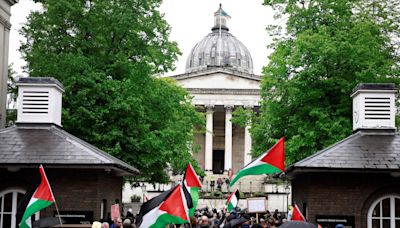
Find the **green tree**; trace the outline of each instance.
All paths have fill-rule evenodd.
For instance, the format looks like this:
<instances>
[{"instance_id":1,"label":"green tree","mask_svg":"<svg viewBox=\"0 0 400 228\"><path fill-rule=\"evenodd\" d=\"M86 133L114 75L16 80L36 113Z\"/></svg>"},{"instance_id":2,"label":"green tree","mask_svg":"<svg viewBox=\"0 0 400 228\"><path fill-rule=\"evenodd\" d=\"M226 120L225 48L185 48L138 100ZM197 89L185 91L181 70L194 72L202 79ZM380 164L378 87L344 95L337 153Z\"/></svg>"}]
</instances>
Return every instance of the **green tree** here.
<instances>
[{"instance_id":1,"label":"green tree","mask_svg":"<svg viewBox=\"0 0 400 228\"><path fill-rule=\"evenodd\" d=\"M399 68L399 57L396 53L396 47L392 41L390 34L394 32L396 23L388 19L383 15L377 16L370 13L370 6L362 1L334 0L265 0L263 4L275 8L278 12L276 17L286 21L285 30L277 26L269 27L270 34L274 36L273 51L269 58L269 63L263 70L262 88L261 89L262 103L259 117L253 116L251 133L254 140L254 156L263 152L282 136L286 136L286 161L287 165L306 157L350 135L352 131L352 108L350 95L352 90L358 83L391 82L398 84ZM389 5L381 4L379 5L390 11Z\"/></svg>"},{"instance_id":2,"label":"green tree","mask_svg":"<svg viewBox=\"0 0 400 228\"><path fill-rule=\"evenodd\" d=\"M7 106L6 126L10 126L14 124L16 120L17 114L15 109L11 109L10 107L16 104L18 92L16 82L18 78L16 75L16 72L12 69L12 65L11 63L8 67L8 72L7 89L7 93L8 97Z\"/></svg>"},{"instance_id":3,"label":"green tree","mask_svg":"<svg viewBox=\"0 0 400 228\"><path fill-rule=\"evenodd\" d=\"M31 13L26 24L21 31L27 40L20 49L26 61L30 76L53 76L62 82L65 87L63 103L63 127L71 133L95 145L105 151L133 165L141 171L140 178L153 182L164 182L168 180L167 171L170 167L174 170L182 170L188 160L194 162L190 155L188 142L192 142L195 124L202 124L203 119L190 103L189 94L170 80L154 77L173 68L173 64L180 53L176 43L168 40L170 28L158 10L162 1L158 0L36 0L43 5L43 10Z\"/></svg>"}]
</instances>

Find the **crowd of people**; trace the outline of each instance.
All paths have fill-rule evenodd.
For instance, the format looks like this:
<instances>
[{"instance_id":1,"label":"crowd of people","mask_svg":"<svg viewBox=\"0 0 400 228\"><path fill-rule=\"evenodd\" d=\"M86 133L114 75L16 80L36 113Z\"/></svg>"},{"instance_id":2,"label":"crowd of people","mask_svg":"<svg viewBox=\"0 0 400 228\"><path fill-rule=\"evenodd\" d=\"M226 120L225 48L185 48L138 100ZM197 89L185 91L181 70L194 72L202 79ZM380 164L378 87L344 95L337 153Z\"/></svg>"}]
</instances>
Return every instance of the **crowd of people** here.
<instances>
[{"instance_id":1,"label":"crowd of people","mask_svg":"<svg viewBox=\"0 0 400 228\"><path fill-rule=\"evenodd\" d=\"M180 227L185 228L229 228L233 227L248 228L270 228L277 227L286 222L287 218L276 210L272 212L261 213L257 215L253 213L249 213L245 210L238 209L232 212L227 212L226 209L217 209L215 208L211 209L207 208L197 209L194 215L190 217L190 223L184 224L170 224L170 228L176 228ZM130 208L125 217L115 219L111 222L94 222L91 228L136 228L135 223L135 217Z\"/></svg>"},{"instance_id":2,"label":"crowd of people","mask_svg":"<svg viewBox=\"0 0 400 228\"><path fill-rule=\"evenodd\" d=\"M273 212L260 213L257 217L255 213L248 213L247 210L240 210L239 207L236 211L228 212L224 209L215 209L202 208L204 209L197 210L194 217L191 218L191 227L200 227L198 228L207 227L219 228L240 227L248 228L253 227L277 227L287 221L287 218L276 210Z\"/></svg>"}]
</instances>

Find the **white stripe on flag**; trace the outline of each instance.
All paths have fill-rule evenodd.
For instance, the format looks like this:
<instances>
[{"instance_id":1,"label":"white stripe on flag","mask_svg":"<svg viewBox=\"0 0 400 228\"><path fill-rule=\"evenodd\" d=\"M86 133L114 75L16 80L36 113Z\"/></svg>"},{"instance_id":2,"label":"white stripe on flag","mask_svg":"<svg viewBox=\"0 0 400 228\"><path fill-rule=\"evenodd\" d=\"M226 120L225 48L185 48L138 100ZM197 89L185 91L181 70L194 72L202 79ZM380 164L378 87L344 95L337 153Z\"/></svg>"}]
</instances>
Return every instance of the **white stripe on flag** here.
<instances>
[{"instance_id":1,"label":"white stripe on flag","mask_svg":"<svg viewBox=\"0 0 400 228\"><path fill-rule=\"evenodd\" d=\"M238 201L236 195L233 195L231 198L230 204L231 203L233 207L236 207L238 203Z\"/></svg>"},{"instance_id":2,"label":"white stripe on flag","mask_svg":"<svg viewBox=\"0 0 400 228\"><path fill-rule=\"evenodd\" d=\"M161 215L166 214L166 212L159 209L162 204L161 205L153 209L147 213L143 216L141 225L138 227L143 228L147 228L154 224Z\"/></svg>"}]
</instances>

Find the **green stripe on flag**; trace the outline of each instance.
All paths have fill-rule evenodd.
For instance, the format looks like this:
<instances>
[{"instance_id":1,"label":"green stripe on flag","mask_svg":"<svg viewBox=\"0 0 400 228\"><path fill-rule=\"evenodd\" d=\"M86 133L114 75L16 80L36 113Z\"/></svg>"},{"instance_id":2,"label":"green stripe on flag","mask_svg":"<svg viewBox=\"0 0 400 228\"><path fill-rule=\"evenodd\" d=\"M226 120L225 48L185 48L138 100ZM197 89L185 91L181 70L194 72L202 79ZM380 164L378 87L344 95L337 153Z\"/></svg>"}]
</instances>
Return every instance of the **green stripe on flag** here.
<instances>
[{"instance_id":1,"label":"green stripe on flag","mask_svg":"<svg viewBox=\"0 0 400 228\"><path fill-rule=\"evenodd\" d=\"M191 187L190 190L190 194L192 198L193 208L192 207L189 211L189 216L193 216L195 212L197 205L199 197L199 192L200 188L196 187Z\"/></svg>"},{"instance_id":2,"label":"green stripe on flag","mask_svg":"<svg viewBox=\"0 0 400 228\"><path fill-rule=\"evenodd\" d=\"M231 202L229 203L227 208L228 212L232 212L234 208L235 208Z\"/></svg>"},{"instance_id":3,"label":"green stripe on flag","mask_svg":"<svg viewBox=\"0 0 400 228\"><path fill-rule=\"evenodd\" d=\"M175 224L184 224L188 222L190 222L182 219L182 218L170 215L171 214L163 214L159 216L154 224L151 225L150 228L165 228L165 226L172 223Z\"/></svg>"},{"instance_id":4,"label":"green stripe on flag","mask_svg":"<svg viewBox=\"0 0 400 228\"><path fill-rule=\"evenodd\" d=\"M51 205L54 202L37 199L35 199L33 203L28 205L25 211L21 220L20 227L21 228L29 228L32 226L29 226L26 222L27 219L34 214L39 211Z\"/></svg>"},{"instance_id":5,"label":"green stripe on flag","mask_svg":"<svg viewBox=\"0 0 400 228\"><path fill-rule=\"evenodd\" d=\"M282 171L276 167L269 164L264 163L259 165L243 169L238 173L237 174L232 181L231 180L230 186L233 186L236 181L240 178L244 176L251 175L270 174L280 172Z\"/></svg>"}]
</instances>

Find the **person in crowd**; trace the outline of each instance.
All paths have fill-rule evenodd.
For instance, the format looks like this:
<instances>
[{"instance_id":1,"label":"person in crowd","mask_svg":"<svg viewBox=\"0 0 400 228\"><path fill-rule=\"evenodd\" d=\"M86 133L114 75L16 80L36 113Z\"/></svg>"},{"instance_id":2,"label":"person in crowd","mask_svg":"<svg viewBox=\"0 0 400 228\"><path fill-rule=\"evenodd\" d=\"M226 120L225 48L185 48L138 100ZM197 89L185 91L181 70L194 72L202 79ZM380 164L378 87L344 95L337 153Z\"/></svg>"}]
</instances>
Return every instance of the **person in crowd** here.
<instances>
[{"instance_id":1,"label":"person in crowd","mask_svg":"<svg viewBox=\"0 0 400 228\"><path fill-rule=\"evenodd\" d=\"M129 208L126 215L126 218L129 218L131 221L131 223L134 218L134 216L132 212L132 208Z\"/></svg>"},{"instance_id":2,"label":"person in crowd","mask_svg":"<svg viewBox=\"0 0 400 228\"><path fill-rule=\"evenodd\" d=\"M103 222L101 228L110 228L109 223L107 222Z\"/></svg>"},{"instance_id":3,"label":"person in crowd","mask_svg":"<svg viewBox=\"0 0 400 228\"><path fill-rule=\"evenodd\" d=\"M101 228L101 224L102 225L100 222L96 221L94 221L91 227L92 228Z\"/></svg>"},{"instance_id":4,"label":"person in crowd","mask_svg":"<svg viewBox=\"0 0 400 228\"><path fill-rule=\"evenodd\" d=\"M216 180L211 180L210 183L211 192L213 192L214 191L215 181Z\"/></svg>"},{"instance_id":5,"label":"person in crowd","mask_svg":"<svg viewBox=\"0 0 400 228\"><path fill-rule=\"evenodd\" d=\"M288 214L287 218L288 220L289 221L290 221L292 216L293 206L291 205L289 205Z\"/></svg>"},{"instance_id":6,"label":"person in crowd","mask_svg":"<svg viewBox=\"0 0 400 228\"><path fill-rule=\"evenodd\" d=\"M122 228L122 219L120 218L115 218L112 225L111 224L110 228Z\"/></svg>"},{"instance_id":7,"label":"person in crowd","mask_svg":"<svg viewBox=\"0 0 400 228\"><path fill-rule=\"evenodd\" d=\"M222 178L218 178L217 181L217 191L221 191L220 192L222 191L222 186L224 182Z\"/></svg>"},{"instance_id":8,"label":"person in crowd","mask_svg":"<svg viewBox=\"0 0 400 228\"><path fill-rule=\"evenodd\" d=\"M127 218L123 221L122 226L124 228L131 228L131 220L128 218Z\"/></svg>"},{"instance_id":9,"label":"person in crowd","mask_svg":"<svg viewBox=\"0 0 400 228\"><path fill-rule=\"evenodd\" d=\"M270 228L276 228L274 218L272 217L271 216L268 220L267 227Z\"/></svg>"},{"instance_id":10,"label":"person in crowd","mask_svg":"<svg viewBox=\"0 0 400 228\"><path fill-rule=\"evenodd\" d=\"M199 224L201 228L205 228L206 227L208 228L210 224L209 223L209 218L205 215L201 216L201 218Z\"/></svg>"},{"instance_id":11,"label":"person in crowd","mask_svg":"<svg viewBox=\"0 0 400 228\"><path fill-rule=\"evenodd\" d=\"M199 228L200 227L198 223L197 224L197 220L196 217L192 216L190 216L190 226L187 227L195 228Z\"/></svg>"},{"instance_id":12,"label":"person in crowd","mask_svg":"<svg viewBox=\"0 0 400 228\"><path fill-rule=\"evenodd\" d=\"M267 223L265 219L261 218L260 219L260 223L261 227L266 228L267 227Z\"/></svg>"}]
</instances>

